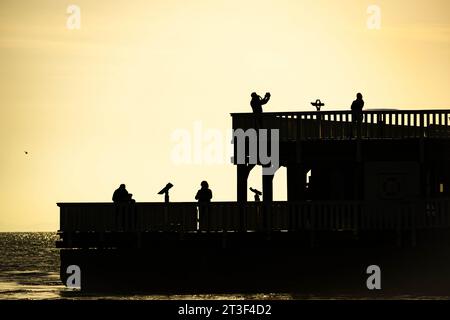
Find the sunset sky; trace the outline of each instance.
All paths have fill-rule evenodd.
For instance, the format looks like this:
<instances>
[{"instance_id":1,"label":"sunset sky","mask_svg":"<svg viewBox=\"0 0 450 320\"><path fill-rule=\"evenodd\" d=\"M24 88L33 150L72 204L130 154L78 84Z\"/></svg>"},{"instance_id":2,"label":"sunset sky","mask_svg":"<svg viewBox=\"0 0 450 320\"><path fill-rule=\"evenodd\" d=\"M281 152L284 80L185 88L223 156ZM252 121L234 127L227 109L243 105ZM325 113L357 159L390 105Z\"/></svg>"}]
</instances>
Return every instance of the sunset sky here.
<instances>
[{"instance_id":1,"label":"sunset sky","mask_svg":"<svg viewBox=\"0 0 450 320\"><path fill-rule=\"evenodd\" d=\"M173 158L176 132L195 132L201 125L203 132L214 130L223 134L224 148L233 112L250 112L250 93L255 90L262 95L269 90L273 97L266 107L268 111L312 111L309 102L319 98L326 103L325 110L348 109L357 91L363 92L367 108L434 109L450 107L450 1L446 0L165 0L76 0L72 2L52 0L0 0L0 231L53 231L58 229L59 217L56 202L108 202L119 183L124 183L137 201L163 201L157 193L169 180L173 185L171 201L192 201L201 181L208 180L215 200L232 201L236 199L235 168L232 164L176 164ZM67 7L73 3L81 9L81 29L67 29ZM381 29L370 30L367 25L369 4L381 7ZM275 179L275 200L286 200L285 172L281 168ZM254 170L248 185L261 189L260 171ZM202 135L204 148L208 146L208 136Z\"/></svg>"}]
</instances>

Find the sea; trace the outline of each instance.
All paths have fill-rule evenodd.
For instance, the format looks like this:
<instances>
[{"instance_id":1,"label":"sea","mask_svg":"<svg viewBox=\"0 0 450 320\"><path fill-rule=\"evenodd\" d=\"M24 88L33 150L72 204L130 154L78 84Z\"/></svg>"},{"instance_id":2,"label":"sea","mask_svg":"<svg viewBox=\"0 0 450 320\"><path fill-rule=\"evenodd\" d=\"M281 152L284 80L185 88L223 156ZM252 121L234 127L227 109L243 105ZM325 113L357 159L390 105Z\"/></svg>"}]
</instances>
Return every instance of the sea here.
<instances>
[{"instance_id":1,"label":"sea","mask_svg":"<svg viewBox=\"0 0 450 320\"><path fill-rule=\"evenodd\" d=\"M116 295L98 293L94 294L86 294L76 289L66 288L59 279L59 251L55 246L55 242L58 238L56 232L22 232L20 233L0 233L0 300L56 300L60 299L81 300L102 300L106 299L121 300L317 300L349 300L370 299L374 297L354 296L337 296L329 297L325 296L301 295L288 293L230 294L178 295L152 295L138 294ZM448 300L450 297L398 296L385 298L389 299L422 300Z\"/></svg>"},{"instance_id":2,"label":"sea","mask_svg":"<svg viewBox=\"0 0 450 320\"><path fill-rule=\"evenodd\" d=\"M58 238L56 232L20 232L18 233L0 233L0 300L26 300L69 299L95 300L102 299L137 300L237 300L293 299L291 295L285 294L226 294L213 295L209 294L201 295L154 295L132 294L123 295L97 294L85 294L75 289L66 288L59 279L59 268L60 264L59 251L55 246L55 242Z\"/></svg>"}]
</instances>

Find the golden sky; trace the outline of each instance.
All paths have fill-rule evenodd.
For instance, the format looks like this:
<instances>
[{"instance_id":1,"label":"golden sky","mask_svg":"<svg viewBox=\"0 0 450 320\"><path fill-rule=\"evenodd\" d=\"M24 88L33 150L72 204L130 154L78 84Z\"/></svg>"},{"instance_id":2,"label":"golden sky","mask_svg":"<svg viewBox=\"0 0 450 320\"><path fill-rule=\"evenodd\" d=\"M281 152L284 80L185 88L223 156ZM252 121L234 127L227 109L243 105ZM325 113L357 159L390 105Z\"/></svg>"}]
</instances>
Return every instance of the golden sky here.
<instances>
[{"instance_id":1,"label":"golden sky","mask_svg":"<svg viewBox=\"0 0 450 320\"><path fill-rule=\"evenodd\" d=\"M348 108L357 91L363 92L367 108L449 108L450 1L444 0L181 0L93 0L58 1L54 0L0 0L0 231L56 231L59 221L57 202L111 201L112 191L123 182L137 201L159 201L163 198L156 194L169 180L176 186L170 191L172 201L192 201L201 181L208 180L215 200L236 200L235 169L231 164L201 165L178 165L170 158L176 142L171 138L175 131L184 129L193 133L199 122L203 129L215 129L225 133L231 126L230 112L249 112L250 92L273 93L267 111L312 110L309 102L319 98L325 101L327 110ZM73 3L81 9L81 29L67 29L67 7ZM381 30L370 30L367 26L369 4L381 8ZM285 172L281 168L275 179L275 200L285 200ZM250 176L249 185L261 189L260 170Z\"/></svg>"}]
</instances>

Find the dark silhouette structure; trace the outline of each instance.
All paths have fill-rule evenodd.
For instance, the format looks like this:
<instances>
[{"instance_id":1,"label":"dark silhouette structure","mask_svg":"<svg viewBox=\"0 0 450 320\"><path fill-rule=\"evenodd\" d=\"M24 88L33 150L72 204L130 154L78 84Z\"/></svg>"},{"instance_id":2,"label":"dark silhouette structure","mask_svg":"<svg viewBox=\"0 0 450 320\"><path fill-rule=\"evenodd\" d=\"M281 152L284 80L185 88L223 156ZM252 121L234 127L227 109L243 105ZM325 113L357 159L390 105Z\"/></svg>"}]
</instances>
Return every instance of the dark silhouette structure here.
<instances>
[{"instance_id":1,"label":"dark silhouette structure","mask_svg":"<svg viewBox=\"0 0 450 320\"><path fill-rule=\"evenodd\" d=\"M131 194L127 192L125 184L121 184L118 189L117 189L114 191L112 199L114 203L127 203L134 202L132 198L132 194Z\"/></svg>"},{"instance_id":2,"label":"dark silhouette structure","mask_svg":"<svg viewBox=\"0 0 450 320\"><path fill-rule=\"evenodd\" d=\"M254 196L255 202L259 202L261 201L260 196L262 196L262 192L258 190L251 187L248 189L254 193Z\"/></svg>"},{"instance_id":3,"label":"dark silhouette structure","mask_svg":"<svg viewBox=\"0 0 450 320\"><path fill-rule=\"evenodd\" d=\"M163 189L158 192L159 196L160 195L164 194L165 203L169 203L169 191L173 186L174 185L169 182Z\"/></svg>"},{"instance_id":4,"label":"dark silhouette structure","mask_svg":"<svg viewBox=\"0 0 450 320\"><path fill-rule=\"evenodd\" d=\"M82 290L91 291L111 290L180 293L241 293L282 292L323 294L330 296L363 294L375 297L409 295L450 296L450 114L450 110L363 110L362 96L357 97L353 110L297 112L243 113L231 114L233 129L250 133L233 139L235 146L240 143L250 148L235 148L234 154L236 173L237 201L211 202L212 193L205 180L197 193L195 202L154 202L119 205L108 203L60 203L60 241L56 244L61 250L61 279L66 284L68 266L77 265L81 268ZM273 180L278 171L261 174L263 202L247 201L249 175L254 167L267 164L250 156L251 147L256 150L255 144L272 143L271 139L279 139L279 166L286 168L287 201L273 201ZM366 288L367 266L376 265L381 269L382 291L370 291ZM262 139L260 135L249 137L256 125L268 130L278 130L278 134ZM352 120L354 110L364 115L359 121ZM238 160L237 151L245 152L243 164ZM120 219L114 220L114 213L120 208Z\"/></svg>"},{"instance_id":5,"label":"dark silhouette structure","mask_svg":"<svg viewBox=\"0 0 450 320\"><path fill-rule=\"evenodd\" d=\"M319 111L322 109L320 108L326 105L320 101L322 100L318 99L314 102L311 102L311 105L315 107L317 111Z\"/></svg>"},{"instance_id":6,"label":"dark silhouette structure","mask_svg":"<svg viewBox=\"0 0 450 320\"><path fill-rule=\"evenodd\" d=\"M254 114L261 114L263 111L262 106L266 104L270 99L271 95L270 92L267 92L263 98L256 93L254 91L251 95L251 99L252 97L250 104L252 108Z\"/></svg>"}]
</instances>

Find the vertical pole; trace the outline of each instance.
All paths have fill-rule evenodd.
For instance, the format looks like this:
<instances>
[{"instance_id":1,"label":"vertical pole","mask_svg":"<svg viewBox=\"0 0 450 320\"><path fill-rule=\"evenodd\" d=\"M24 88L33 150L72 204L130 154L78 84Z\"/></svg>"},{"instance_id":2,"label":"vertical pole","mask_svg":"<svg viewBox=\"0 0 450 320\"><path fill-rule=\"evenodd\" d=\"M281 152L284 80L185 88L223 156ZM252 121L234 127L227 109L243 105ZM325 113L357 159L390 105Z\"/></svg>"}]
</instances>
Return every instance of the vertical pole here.
<instances>
[{"instance_id":1,"label":"vertical pole","mask_svg":"<svg viewBox=\"0 0 450 320\"><path fill-rule=\"evenodd\" d=\"M272 226L272 208L271 203L273 200L273 179L274 175L264 175L263 173L262 177L263 191L262 189L263 195L263 227L266 232L270 233Z\"/></svg>"},{"instance_id":2,"label":"vertical pole","mask_svg":"<svg viewBox=\"0 0 450 320\"><path fill-rule=\"evenodd\" d=\"M294 164L287 165L287 201L299 201L305 199L306 177L307 170L302 166Z\"/></svg>"},{"instance_id":3,"label":"vertical pole","mask_svg":"<svg viewBox=\"0 0 450 320\"><path fill-rule=\"evenodd\" d=\"M297 115L296 124L296 159L297 163L300 163L301 161L301 154L302 140L304 135L303 133L303 129L301 115Z\"/></svg>"},{"instance_id":4,"label":"vertical pole","mask_svg":"<svg viewBox=\"0 0 450 320\"><path fill-rule=\"evenodd\" d=\"M266 202L272 202L273 200L273 181L274 175L264 175L262 176L263 184L263 201Z\"/></svg>"},{"instance_id":5,"label":"vertical pole","mask_svg":"<svg viewBox=\"0 0 450 320\"><path fill-rule=\"evenodd\" d=\"M240 202L247 202L247 182L250 171L252 170L255 165L238 164L237 167L237 201Z\"/></svg>"}]
</instances>

